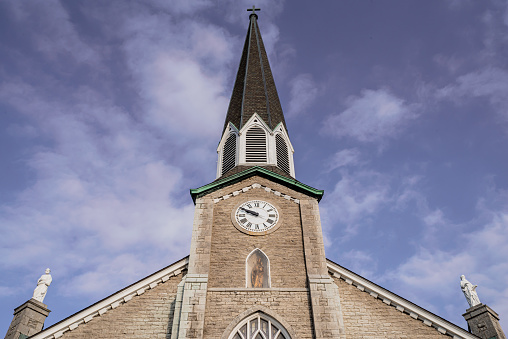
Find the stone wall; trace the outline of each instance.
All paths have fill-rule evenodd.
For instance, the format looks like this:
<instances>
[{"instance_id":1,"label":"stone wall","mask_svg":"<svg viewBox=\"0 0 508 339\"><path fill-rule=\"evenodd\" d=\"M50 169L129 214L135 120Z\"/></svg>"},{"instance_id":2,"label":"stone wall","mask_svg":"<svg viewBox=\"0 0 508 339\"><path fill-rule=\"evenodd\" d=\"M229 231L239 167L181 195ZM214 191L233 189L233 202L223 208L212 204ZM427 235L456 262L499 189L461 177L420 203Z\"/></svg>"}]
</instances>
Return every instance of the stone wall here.
<instances>
[{"instance_id":1,"label":"stone wall","mask_svg":"<svg viewBox=\"0 0 508 339\"><path fill-rule=\"evenodd\" d=\"M237 315L257 305L263 306L275 312L279 317L279 319L288 323L299 339L313 339L312 316L310 312L309 295L306 291L248 291L209 291L207 297L206 317L204 338L213 338L220 339L226 329Z\"/></svg>"},{"instance_id":2,"label":"stone wall","mask_svg":"<svg viewBox=\"0 0 508 339\"><path fill-rule=\"evenodd\" d=\"M427 326L423 322L416 320L388 305L384 304L382 300L375 298L340 279L334 278L334 280L338 286L340 294L344 325L347 338L357 338L355 339L367 338L371 339L378 338L389 338L393 339L404 338L420 338L424 339L437 338L441 339L450 338L449 336L443 335L434 328Z\"/></svg>"},{"instance_id":3,"label":"stone wall","mask_svg":"<svg viewBox=\"0 0 508 339\"><path fill-rule=\"evenodd\" d=\"M309 199L309 197L261 177L251 177L243 181L214 192L209 195L215 199L240 190L255 183L273 189L269 192L262 188L253 188L215 203L214 208L208 287L205 317L204 338L221 338L225 330L239 314L256 306L263 306L274 312L294 330L298 338L313 338L312 317L305 262L300 210L299 204L283 196L287 195L297 199ZM275 206L280 214L280 228L265 235L255 236L246 234L240 231L233 225L232 212L240 204L249 200L264 200ZM270 264L271 288L262 290L246 289L246 258L256 248L260 249L268 256ZM274 194L273 190L281 193Z\"/></svg>"},{"instance_id":4,"label":"stone wall","mask_svg":"<svg viewBox=\"0 0 508 339\"><path fill-rule=\"evenodd\" d=\"M90 322L81 325L77 328L71 331L65 332L62 338L66 339L75 338L85 339L94 338L157 338L164 339L169 338L173 321L173 313L178 283L182 280L182 274L172 277L166 281L138 296L136 296L126 303L120 305L116 308L108 311L101 316L93 318Z\"/></svg>"},{"instance_id":5,"label":"stone wall","mask_svg":"<svg viewBox=\"0 0 508 339\"><path fill-rule=\"evenodd\" d=\"M211 251L210 257L209 288L218 287L234 287L241 288L246 287L245 274L245 261L247 257L254 249L259 248L267 255L270 261L271 287L306 287L306 274L300 217L299 205L293 201L285 199L261 188L254 188L226 200L222 200L215 204L214 209ZM254 236L243 233L234 227L231 215L236 206L248 200L264 200L275 206L280 214L280 227L275 231L266 235ZM264 185L285 194L296 194L296 192L291 192L285 187L259 177L254 177L228 187L221 192L214 192L212 196L219 196L239 190L244 187L257 183Z\"/></svg>"}]
</instances>

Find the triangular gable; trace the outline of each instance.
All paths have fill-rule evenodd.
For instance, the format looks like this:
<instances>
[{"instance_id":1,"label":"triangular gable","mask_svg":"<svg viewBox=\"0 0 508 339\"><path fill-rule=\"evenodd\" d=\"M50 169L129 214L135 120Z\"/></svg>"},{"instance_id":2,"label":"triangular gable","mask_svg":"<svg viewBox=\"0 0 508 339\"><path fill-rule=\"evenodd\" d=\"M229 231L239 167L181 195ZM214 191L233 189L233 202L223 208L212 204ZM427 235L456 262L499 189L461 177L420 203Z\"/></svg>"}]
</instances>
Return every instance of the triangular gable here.
<instances>
[{"instance_id":1,"label":"triangular gable","mask_svg":"<svg viewBox=\"0 0 508 339\"><path fill-rule=\"evenodd\" d=\"M404 314L413 318L421 321L426 325L432 327L442 334L448 335L456 339L478 339L478 337L470 333L458 326L426 310L403 298L356 274L339 265L328 259L327 260L327 265L330 275L334 277L342 280L349 284L354 286L359 290L367 293L374 298L382 300L387 305L393 307Z\"/></svg>"},{"instance_id":2,"label":"triangular gable","mask_svg":"<svg viewBox=\"0 0 508 339\"><path fill-rule=\"evenodd\" d=\"M146 291L157 287L158 285L167 281L173 276L179 275L188 265L189 258L188 256L175 263L170 265L151 275L113 294L90 306L53 325L29 338L32 339L47 339L60 338L66 332L73 330L97 317L101 316L108 311L116 308L122 304L126 303L137 296L141 295Z\"/></svg>"}]
</instances>

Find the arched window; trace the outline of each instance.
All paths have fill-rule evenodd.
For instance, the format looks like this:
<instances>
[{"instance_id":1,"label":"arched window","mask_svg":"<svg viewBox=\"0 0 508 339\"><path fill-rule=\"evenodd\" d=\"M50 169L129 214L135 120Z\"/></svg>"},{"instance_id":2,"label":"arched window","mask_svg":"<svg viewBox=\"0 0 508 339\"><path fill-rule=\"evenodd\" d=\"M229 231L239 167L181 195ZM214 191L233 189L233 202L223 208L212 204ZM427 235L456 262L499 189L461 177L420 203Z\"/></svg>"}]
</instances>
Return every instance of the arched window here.
<instances>
[{"instance_id":1,"label":"arched window","mask_svg":"<svg viewBox=\"0 0 508 339\"><path fill-rule=\"evenodd\" d=\"M246 260L246 287L251 288L270 288L270 269L269 260L267 256L259 249L254 249L248 256Z\"/></svg>"},{"instance_id":2,"label":"arched window","mask_svg":"<svg viewBox=\"0 0 508 339\"><path fill-rule=\"evenodd\" d=\"M261 127L255 126L246 131L246 162L267 162L266 141L266 133Z\"/></svg>"},{"instance_id":3,"label":"arched window","mask_svg":"<svg viewBox=\"0 0 508 339\"><path fill-rule=\"evenodd\" d=\"M257 312L242 321L235 329L230 336L229 339L291 339L286 330L281 324L271 317L261 312Z\"/></svg>"},{"instance_id":4,"label":"arched window","mask_svg":"<svg viewBox=\"0 0 508 339\"><path fill-rule=\"evenodd\" d=\"M222 159L222 176L236 165L236 138L237 140L236 134L232 133L227 139L225 143L223 148Z\"/></svg>"},{"instance_id":5,"label":"arched window","mask_svg":"<svg viewBox=\"0 0 508 339\"><path fill-rule=\"evenodd\" d=\"M288 174L290 174L290 169L289 154L287 145L283 137L279 134L277 134L275 138L276 140L276 148L277 162L277 166L282 170Z\"/></svg>"}]
</instances>

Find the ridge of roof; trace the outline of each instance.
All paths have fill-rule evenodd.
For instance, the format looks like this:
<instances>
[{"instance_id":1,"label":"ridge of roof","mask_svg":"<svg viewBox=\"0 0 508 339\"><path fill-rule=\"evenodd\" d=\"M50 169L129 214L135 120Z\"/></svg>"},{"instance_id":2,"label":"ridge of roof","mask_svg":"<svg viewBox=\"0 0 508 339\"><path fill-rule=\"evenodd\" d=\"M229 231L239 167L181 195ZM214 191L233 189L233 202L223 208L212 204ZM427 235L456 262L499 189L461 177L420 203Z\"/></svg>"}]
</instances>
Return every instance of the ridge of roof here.
<instances>
[{"instance_id":1,"label":"ridge of roof","mask_svg":"<svg viewBox=\"0 0 508 339\"><path fill-rule=\"evenodd\" d=\"M55 324L28 338L31 339L47 339L60 338L65 332L74 330L82 324L87 323L97 316L101 316L108 311L115 308L150 289L157 287L158 285L167 281L173 276L179 275L188 264L189 260L189 255L182 259L122 289L87 307L62 320Z\"/></svg>"},{"instance_id":2,"label":"ridge of roof","mask_svg":"<svg viewBox=\"0 0 508 339\"><path fill-rule=\"evenodd\" d=\"M452 323L433 313L380 286L361 276L343 267L327 258L327 265L330 275L336 278L340 279L377 299L381 300L386 304L395 308L399 311L413 318L421 321L426 325L434 328L442 334L450 336L454 339L478 339L477 336Z\"/></svg>"},{"instance_id":3,"label":"ridge of roof","mask_svg":"<svg viewBox=\"0 0 508 339\"><path fill-rule=\"evenodd\" d=\"M227 113L223 129L223 133L229 122L241 129L244 124L254 113L258 113L263 121L272 129L281 122L287 128L275 84L262 38L257 21L257 15L250 14L249 25L240 62Z\"/></svg>"}]
</instances>

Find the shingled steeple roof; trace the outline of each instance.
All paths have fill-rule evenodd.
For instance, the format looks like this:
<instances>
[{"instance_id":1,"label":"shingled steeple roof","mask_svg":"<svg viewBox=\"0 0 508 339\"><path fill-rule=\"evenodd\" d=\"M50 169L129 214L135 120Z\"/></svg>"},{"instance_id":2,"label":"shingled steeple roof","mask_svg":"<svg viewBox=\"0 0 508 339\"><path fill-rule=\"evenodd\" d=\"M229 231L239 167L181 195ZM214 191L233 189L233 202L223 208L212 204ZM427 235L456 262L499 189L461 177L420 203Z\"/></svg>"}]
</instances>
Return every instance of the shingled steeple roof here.
<instances>
[{"instance_id":1,"label":"shingled steeple roof","mask_svg":"<svg viewBox=\"0 0 508 339\"><path fill-rule=\"evenodd\" d=\"M272 130L280 123L287 129L272 73L269 64L267 56L257 22L257 14L250 14L250 22L236 79L227 114L223 132L230 121L240 130L243 126L254 113L257 113Z\"/></svg>"}]
</instances>

